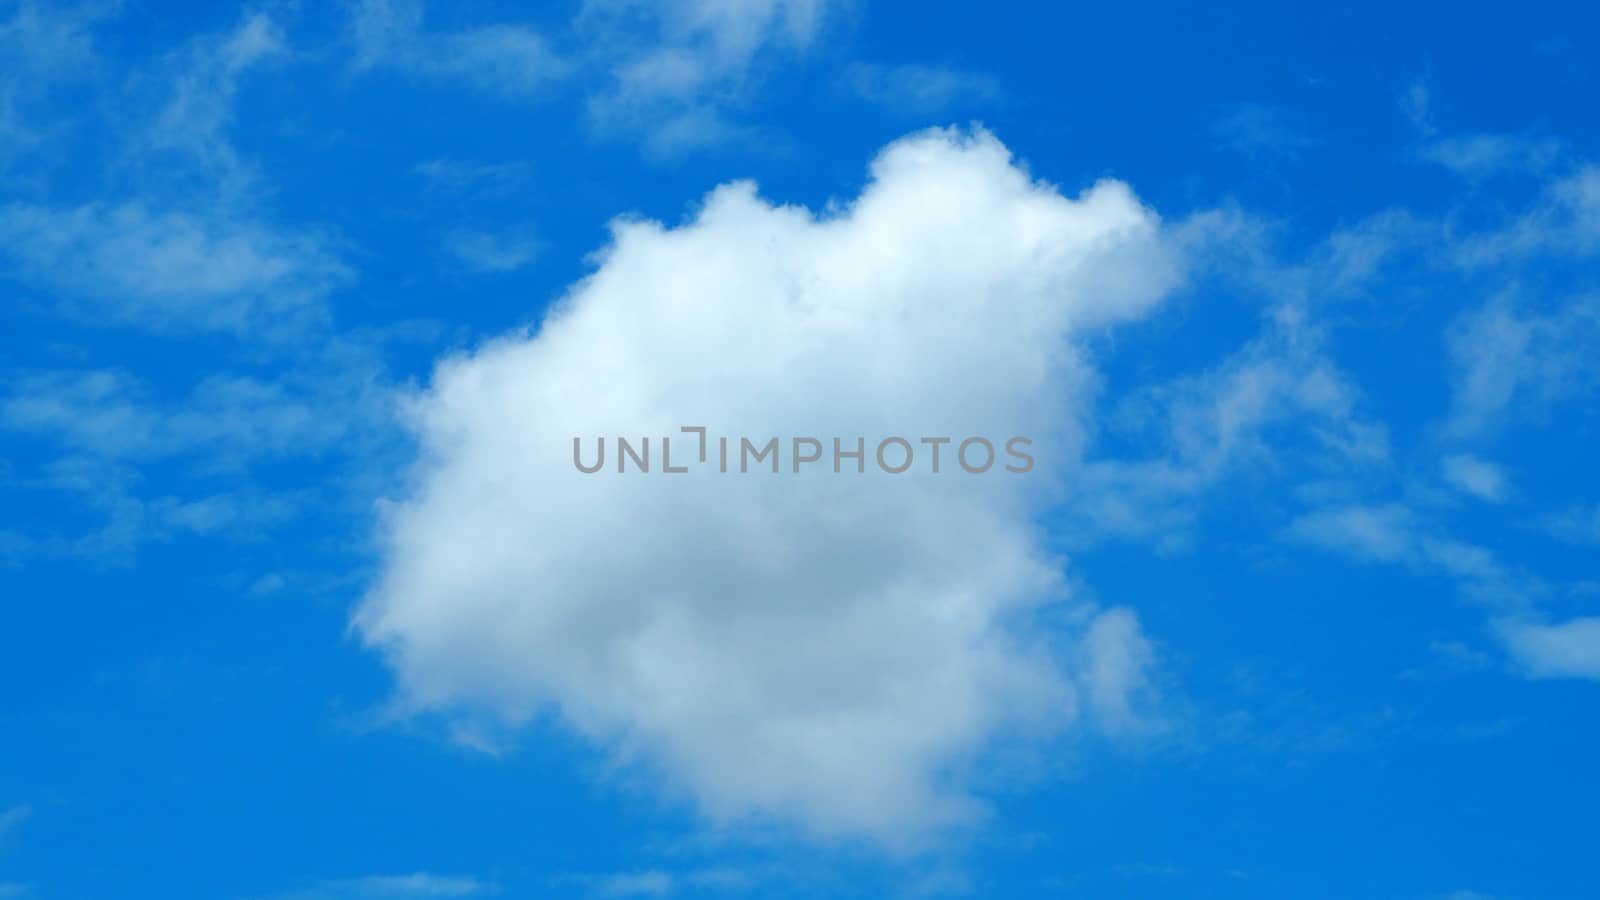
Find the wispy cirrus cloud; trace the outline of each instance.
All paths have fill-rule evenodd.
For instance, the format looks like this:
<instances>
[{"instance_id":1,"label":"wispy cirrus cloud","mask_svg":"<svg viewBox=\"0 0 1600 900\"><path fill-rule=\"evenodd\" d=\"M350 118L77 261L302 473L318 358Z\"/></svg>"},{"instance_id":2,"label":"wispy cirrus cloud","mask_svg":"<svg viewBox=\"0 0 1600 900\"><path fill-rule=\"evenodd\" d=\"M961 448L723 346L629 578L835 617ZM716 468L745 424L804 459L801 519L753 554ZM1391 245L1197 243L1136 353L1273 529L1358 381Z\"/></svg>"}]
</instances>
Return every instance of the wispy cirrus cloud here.
<instances>
[{"instance_id":1,"label":"wispy cirrus cloud","mask_svg":"<svg viewBox=\"0 0 1600 900\"><path fill-rule=\"evenodd\" d=\"M69 6L23 0L10 5L9 16L0 21L0 57L7 61L0 73L0 172L19 155L35 149L54 127L45 103L60 87L92 78L100 69L92 38L92 28L107 12L103 6L91 3Z\"/></svg>"},{"instance_id":2,"label":"wispy cirrus cloud","mask_svg":"<svg viewBox=\"0 0 1600 900\"><path fill-rule=\"evenodd\" d=\"M1513 422L1546 416L1554 405L1570 397L1586 395L1600 387L1600 364L1591 349L1600 341L1600 301L1584 297L1540 310L1530 309L1509 297L1501 297L1463 314L1454 322L1447 337L1449 352L1455 371L1452 412L1448 427L1452 434L1467 438Z\"/></svg>"},{"instance_id":3,"label":"wispy cirrus cloud","mask_svg":"<svg viewBox=\"0 0 1600 900\"><path fill-rule=\"evenodd\" d=\"M23 804L5 809L0 815L0 841L4 841L30 818L32 811L31 805Z\"/></svg>"},{"instance_id":4,"label":"wispy cirrus cloud","mask_svg":"<svg viewBox=\"0 0 1600 900\"><path fill-rule=\"evenodd\" d=\"M910 115L943 113L953 106L992 104L1001 100L1004 94L998 80L991 76L947 66L915 63L888 64L882 63L857 63L847 68L842 80L846 90L866 101Z\"/></svg>"},{"instance_id":5,"label":"wispy cirrus cloud","mask_svg":"<svg viewBox=\"0 0 1600 900\"><path fill-rule=\"evenodd\" d=\"M431 186L439 190L460 194L498 196L528 185L533 177L533 168L525 162L488 162L446 159L433 159L417 165L412 170Z\"/></svg>"},{"instance_id":6,"label":"wispy cirrus cloud","mask_svg":"<svg viewBox=\"0 0 1600 900\"><path fill-rule=\"evenodd\" d=\"M1292 304L1273 309L1261 334L1205 370L1133 390L1099 424L1097 439L1071 480L1074 499L1061 516L1073 540L1090 543L1111 539L1157 539L1166 546L1179 546L1189 541L1198 509L1216 492L1246 471L1256 480L1278 476L1291 483L1316 476L1337 476L1387 465L1390 451L1385 427L1362 413L1360 393L1326 350L1319 329L1307 321L1304 309ZM1157 451L1142 457L1125 449L1130 443ZM1293 453L1299 465L1287 465L1284 456Z\"/></svg>"},{"instance_id":7,"label":"wispy cirrus cloud","mask_svg":"<svg viewBox=\"0 0 1600 900\"><path fill-rule=\"evenodd\" d=\"M749 871L728 867L684 869L651 868L592 876L563 879L585 885L593 897L602 898L637 898L683 896L716 896L749 894L758 885L758 879Z\"/></svg>"},{"instance_id":8,"label":"wispy cirrus cloud","mask_svg":"<svg viewBox=\"0 0 1600 900\"><path fill-rule=\"evenodd\" d=\"M1211 135L1218 148L1234 153L1261 164L1282 164L1294 162L1319 143L1301 116L1285 108L1258 103L1237 103L1221 108L1211 123Z\"/></svg>"},{"instance_id":9,"label":"wispy cirrus cloud","mask_svg":"<svg viewBox=\"0 0 1600 900\"><path fill-rule=\"evenodd\" d=\"M797 57L809 50L839 5L829 0L758 0L746 3L725 3L714 0L671 0L658 4L637 4L622 0L587 0L577 20L577 30L590 49L592 62L607 73L607 87L590 94L589 112L600 131L639 134L647 151L658 156L676 155L750 135L753 131L732 112L743 106L763 75L763 61Z\"/></svg>"},{"instance_id":10,"label":"wispy cirrus cloud","mask_svg":"<svg viewBox=\"0 0 1600 900\"><path fill-rule=\"evenodd\" d=\"M1423 571L1438 571L1453 577L1491 587L1505 583L1510 576L1489 549L1436 535L1413 510L1404 504L1392 502L1380 504L1348 503L1323 506L1298 517L1289 525L1289 534L1296 539L1320 545L1356 558L1377 562L1405 564Z\"/></svg>"},{"instance_id":11,"label":"wispy cirrus cloud","mask_svg":"<svg viewBox=\"0 0 1600 900\"><path fill-rule=\"evenodd\" d=\"M120 118L127 121L114 155L123 161L107 173L112 182L97 192L101 199L75 204L19 201L0 206L0 263L16 280L46 296L59 310L111 324L130 324L168 332L225 331L250 338L287 336L324 321L324 297L352 276L334 248L338 242L317 229L283 226L262 203L260 174L230 138L239 83L252 70L289 54L283 31L265 14L249 13L227 30L197 37L132 73L138 87ZM135 175L124 184L115 174L131 170Z\"/></svg>"},{"instance_id":12,"label":"wispy cirrus cloud","mask_svg":"<svg viewBox=\"0 0 1600 900\"><path fill-rule=\"evenodd\" d=\"M494 884L473 877L448 876L419 872L402 875L385 875L329 880L310 887L272 896L263 900L422 900L429 898L487 897L499 893Z\"/></svg>"},{"instance_id":13,"label":"wispy cirrus cloud","mask_svg":"<svg viewBox=\"0 0 1600 900\"><path fill-rule=\"evenodd\" d=\"M323 517L362 510L377 487L371 463L390 454L395 436L391 390L375 348L386 340L378 334L328 340L319 350L291 356L292 371L221 372L175 383L158 383L121 369L57 369L18 372L0 381L0 430L18 446L34 447L45 456L41 462L5 472L7 490L68 494L102 518L98 526L82 533L56 534L39 524L20 522L0 536L0 554L13 560L31 557L78 557L119 564L131 562L141 544L195 534L254 539L314 511ZM345 478L331 484L310 471L303 478L265 477L265 472L286 461L350 468ZM152 484L143 473L174 463L180 473Z\"/></svg>"},{"instance_id":14,"label":"wispy cirrus cloud","mask_svg":"<svg viewBox=\"0 0 1600 900\"><path fill-rule=\"evenodd\" d=\"M1490 461L1468 454L1452 454L1441 460L1441 473L1444 480L1454 488L1483 502L1496 503L1505 500L1509 489L1506 477L1500 467Z\"/></svg>"},{"instance_id":15,"label":"wispy cirrus cloud","mask_svg":"<svg viewBox=\"0 0 1600 900\"><path fill-rule=\"evenodd\" d=\"M153 157L142 161L145 167L166 163L175 181L175 189L214 195L226 201L240 201L257 186L259 175L233 145L229 133L241 80L251 70L289 55L284 33L273 19L264 13L249 13L230 31L197 39L184 48L169 55L153 75L164 97L160 109L146 124L131 153Z\"/></svg>"},{"instance_id":16,"label":"wispy cirrus cloud","mask_svg":"<svg viewBox=\"0 0 1600 900\"><path fill-rule=\"evenodd\" d=\"M1552 624L1534 621L1509 620L1498 624L1497 630L1515 659L1532 678L1573 678L1600 680L1600 617L1580 617Z\"/></svg>"},{"instance_id":17,"label":"wispy cirrus cloud","mask_svg":"<svg viewBox=\"0 0 1600 900\"><path fill-rule=\"evenodd\" d=\"M1586 504L1580 503L1547 515L1543 520L1546 528L1557 539L1577 545L1600 545L1600 503Z\"/></svg>"},{"instance_id":18,"label":"wispy cirrus cloud","mask_svg":"<svg viewBox=\"0 0 1600 900\"><path fill-rule=\"evenodd\" d=\"M282 336L321 322L325 313L321 301L332 289L349 281L351 273L319 235L282 230L244 216L196 210L157 210L137 200L113 205L93 203L67 209L22 203L0 207L0 252L21 280L53 291L60 309L104 321L143 325L166 331L220 330L253 337Z\"/></svg>"},{"instance_id":19,"label":"wispy cirrus cloud","mask_svg":"<svg viewBox=\"0 0 1600 900\"><path fill-rule=\"evenodd\" d=\"M68 371L29 374L11 382L0 397L0 423L13 430L46 434L74 449L113 459L151 459L181 454L213 457L220 463L244 455L315 454L341 440L356 423L346 418L325 415L329 397L279 382L239 376L216 375L205 378L180 400L163 402L150 396L148 387L127 373L114 370Z\"/></svg>"},{"instance_id":20,"label":"wispy cirrus cloud","mask_svg":"<svg viewBox=\"0 0 1600 900\"><path fill-rule=\"evenodd\" d=\"M735 104L758 54L777 49L803 50L815 33L825 5L817 0L771 0L734 4L684 0L655 4L589 0L571 22L540 28L520 22L435 30L426 25L427 8L423 0L362 0L354 6L350 28L357 71L393 70L437 80L456 80L511 100L549 96L550 87L575 72L587 72L606 84L588 94L591 123L604 133L639 135L648 152L666 156L722 142L749 131L726 113Z\"/></svg>"},{"instance_id":21,"label":"wispy cirrus cloud","mask_svg":"<svg viewBox=\"0 0 1600 900\"><path fill-rule=\"evenodd\" d=\"M1583 165L1545 182L1537 202L1527 211L1498 227L1465 235L1452 246L1454 258L1460 265L1472 269L1539 258L1586 258L1600 252L1600 166Z\"/></svg>"},{"instance_id":22,"label":"wispy cirrus cloud","mask_svg":"<svg viewBox=\"0 0 1600 900\"><path fill-rule=\"evenodd\" d=\"M570 63L552 49L549 41L537 29L517 24L502 24L438 31L425 27L425 4L419 0L359 0L351 24L358 70L390 68L428 78L464 81L478 88L510 97L527 97L540 93L570 70Z\"/></svg>"},{"instance_id":23,"label":"wispy cirrus cloud","mask_svg":"<svg viewBox=\"0 0 1600 900\"><path fill-rule=\"evenodd\" d=\"M514 271L532 263L540 253L541 241L525 230L501 232L462 229L451 232L446 239L446 247L450 254L470 270L481 273L501 273Z\"/></svg>"},{"instance_id":24,"label":"wispy cirrus cloud","mask_svg":"<svg viewBox=\"0 0 1600 900\"><path fill-rule=\"evenodd\" d=\"M1470 181L1481 181L1500 175L1536 176L1544 173L1561 162L1570 153L1567 145L1559 139L1530 135L1484 134L1443 135L1424 141L1413 152L1418 160L1441 166Z\"/></svg>"}]
</instances>

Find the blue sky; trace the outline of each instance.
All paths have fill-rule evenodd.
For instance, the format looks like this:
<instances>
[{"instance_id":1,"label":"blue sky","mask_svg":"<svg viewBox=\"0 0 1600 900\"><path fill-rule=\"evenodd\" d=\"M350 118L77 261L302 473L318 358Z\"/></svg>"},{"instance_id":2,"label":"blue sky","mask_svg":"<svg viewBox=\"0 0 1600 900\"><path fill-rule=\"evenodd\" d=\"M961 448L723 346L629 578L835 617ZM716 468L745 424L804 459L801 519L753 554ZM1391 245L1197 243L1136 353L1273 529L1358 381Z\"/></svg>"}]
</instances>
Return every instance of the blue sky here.
<instances>
[{"instance_id":1,"label":"blue sky","mask_svg":"<svg viewBox=\"0 0 1600 900\"><path fill-rule=\"evenodd\" d=\"M1600 266L1600 18L1583 4L1053 7L783 0L592 0L526 9L495 3L0 3L0 898L222 898L799 896L1580 898L1594 895L1600 686ZM1032 434L1041 460L1029 476L575 476L565 463L572 436L658 434L696 423L732 435Z\"/></svg>"}]
</instances>

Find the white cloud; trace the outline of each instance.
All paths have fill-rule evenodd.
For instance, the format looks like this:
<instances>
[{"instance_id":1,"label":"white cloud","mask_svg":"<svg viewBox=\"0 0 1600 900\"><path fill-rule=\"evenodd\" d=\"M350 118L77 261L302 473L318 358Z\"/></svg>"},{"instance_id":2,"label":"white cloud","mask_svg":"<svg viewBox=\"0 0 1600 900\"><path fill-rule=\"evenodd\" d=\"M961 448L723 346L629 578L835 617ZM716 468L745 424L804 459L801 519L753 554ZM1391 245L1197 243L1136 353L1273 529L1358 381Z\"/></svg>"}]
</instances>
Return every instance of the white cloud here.
<instances>
[{"instance_id":1,"label":"white cloud","mask_svg":"<svg viewBox=\"0 0 1600 900\"><path fill-rule=\"evenodd\" d=\"M1441 473L1446 482L1456 489L1480 500L1493 503L1504 500L1508 491L1505 477L1500 468L1493 463L1468 454L1456 454L1445 457L1441 462Z\"/></svg>"},{"instance_id":2,"label":"white cloud","mask_svg":"<svg viewBox=\"0 0 1600 900\"><path fill-rule=\"evenodd\" d=\"M1600 680L1600 616L1573 619L1563 623L1551 625L1512 622L1501 625L1500 633L1518 662L1524 666L1530 676L1537 678L1579 678Z\"/></svg>"},{"instance_id":3,"label":"white cloud","mask_svg":"<svg viewBox=\"0 0 1600 900\"><path fill-rule=\"evenodd\" d=\"M1090 369L1076 339L1147 311L1175 283L1176 263L1155 218L1118 182L1102 182L1073 200L1027 178L993 137L929 131L890 145L872 165L873 182L853 204L826 217L761 200L749 183L721 186L682 227L621 220L598 266L533 333L511 335L443 363L410 412L423 451L410 495L390 506L381 538L383 570L354 620L362 637L385 652L413 709L492 710L514 726L546 711L622 759L657 769L714 821L772 820L818 836L862 836L897 845L966 819L973 809L962 774L993 739L1069 726L1084 692L1096 719L1120 727L1131 715L1124 693L1143 690L1151 653L1131 612L1096 613L1066 598L1060 560L1045 552L1034 516L1060 490L1054 478L1078 448ZM670 434L689 424L729 435L980 435L1033 437L1039 465L1032 475L950 473L897 476L816 471L795 475L578 475L571 464L572 436ZM1026 627L1049 601L1072 611L1078 638Z\"/></svg>"}]
</instances>

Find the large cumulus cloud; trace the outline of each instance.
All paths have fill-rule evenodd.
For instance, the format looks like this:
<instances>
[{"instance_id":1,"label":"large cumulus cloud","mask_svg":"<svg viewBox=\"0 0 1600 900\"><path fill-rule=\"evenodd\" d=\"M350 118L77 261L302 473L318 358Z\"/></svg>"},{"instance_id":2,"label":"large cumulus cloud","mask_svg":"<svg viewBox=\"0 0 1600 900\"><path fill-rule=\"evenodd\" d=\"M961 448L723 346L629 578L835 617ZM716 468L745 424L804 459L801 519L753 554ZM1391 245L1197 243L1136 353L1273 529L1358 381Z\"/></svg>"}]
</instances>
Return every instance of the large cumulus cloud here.
<instances>
[{"instance_id":1,"label":"large cumulus cloud","mask_svg":"<svg viewBox=\"0 0 1600 900\"><path fill-rule=\"evenodd\" d=\"M380 575L355 617L360 635L386 655L412 708L495 715L512 726L546 713L608 751L652 768L714 821L775 821L820 836L903 842L964 819L973 809L962 775L994 741L1071 727L1124 728L1152 651L1129 610L1097 611L1073 599L1038 522L1077 451L1093 375L1081 336L1148 311L1179 277L1159 221L1121 182L1102 181L1073 199L1029 177L990 134L932 131L907 137L882 151L859 198L824 213L766 202L749 182L719 186L682 226L621 219L595 265L538 326L444 361L408 409L422 451L409 493L386 506ZM674 435L674 463L696 454L681 426L706 426L713 435L868 439L868 473L832 473L831 455L797 475L785 473L717 474L714 465L670 474L577 473L571 438L593 439ZM938 476L922 461L904 476L874 471L870 443L886 435L1032 437L1034 472L965 474L946 460Z\"/></svg>"}]
</instances>

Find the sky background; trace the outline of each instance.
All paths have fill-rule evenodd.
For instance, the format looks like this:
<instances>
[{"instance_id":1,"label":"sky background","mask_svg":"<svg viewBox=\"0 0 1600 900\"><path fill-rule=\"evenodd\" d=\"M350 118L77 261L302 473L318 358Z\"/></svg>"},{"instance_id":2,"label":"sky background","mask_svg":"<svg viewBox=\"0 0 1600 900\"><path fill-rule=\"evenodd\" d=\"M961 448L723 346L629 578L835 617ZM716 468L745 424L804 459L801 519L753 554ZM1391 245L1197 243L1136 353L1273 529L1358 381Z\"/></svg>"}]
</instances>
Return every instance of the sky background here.
<instances>
[{"instance_id":1,"label":"sky background","mask_svg":"<svg viewBox=\"0 0 1600 900\"><path fill-rule=\"evenodd\" d=\"M1595 895L1600 721L1600 162L1600 14L1585 4L1108 4L1088 6L751 0L555 3L0 3L0 898L190 898L805 896L1579 898ZM552 436L556 466L582 410L609 410L625 435L686 423L710 404L762 434L1011 427L1059 434L1036 485L920 479L901 489L804 482L855 517L811 530L778 575L717 562L763 556L746 535L710 533L701 562L672 537L674 515L706 526L728 510L804 518L799 479L744 489L697 478L692 499L650 482L604 496L539 476L523 442ZM860 334L915 350L857 392L828 379L865 362L816 350L808 337ZM805 687L763 669L742 705L666 678L690 670L741 676L741 651L793 664ZM927 583L977 619L969 632L903 609L876 585ZM856 560L879 503L952 514ZM697 622L640 657L636 683L604 665L664 609ZM780 752L764 770L760 737L791 725L820 761L812 783ZM776 311L794 273L797 292L842 317L838 333ZM590 595L604 616L532 625L518 611ZM699 615L770 594L740 625L728 649ZM562 549L620 522L643 522L633 550ZM815 685L859 670L862 693L910 684L857 706ZM565 297L567 331L540 330ZM954 530L990 521L994 544Z\"/></svg>"}]
</instances>

